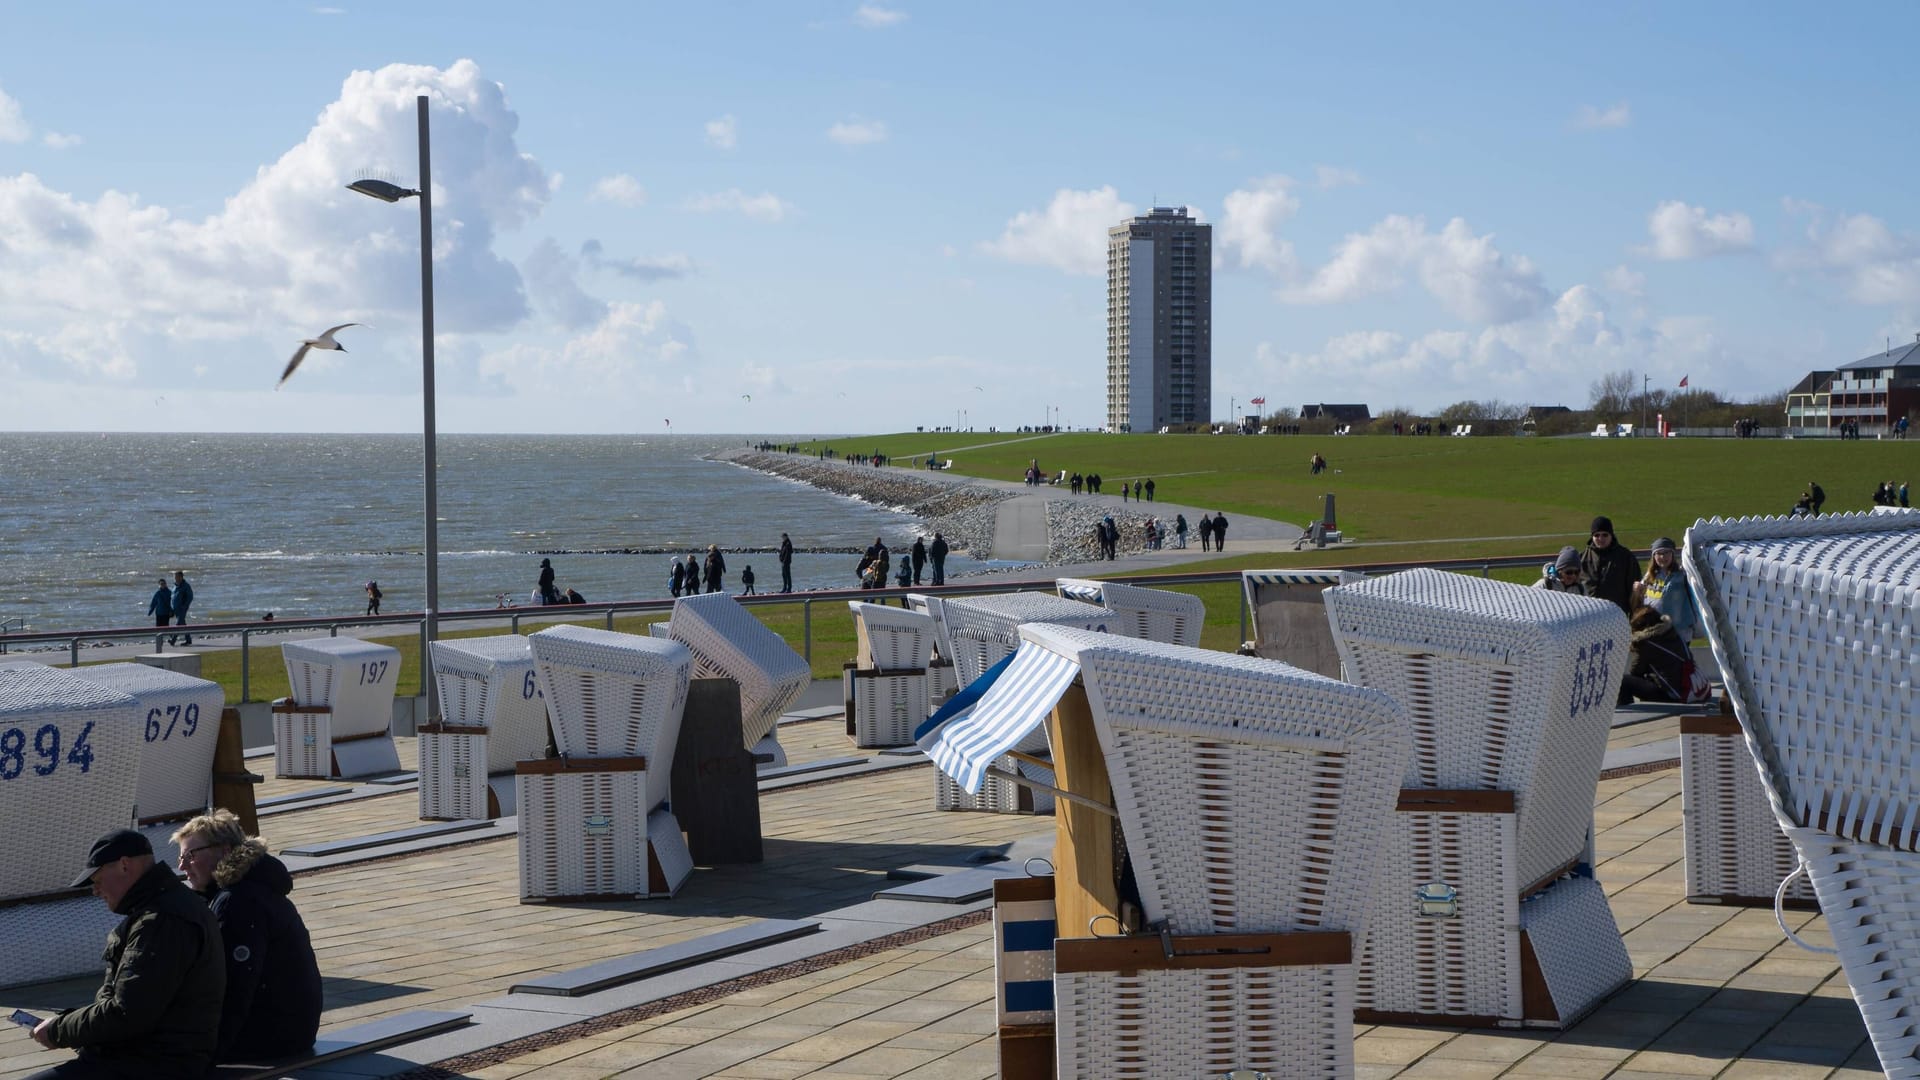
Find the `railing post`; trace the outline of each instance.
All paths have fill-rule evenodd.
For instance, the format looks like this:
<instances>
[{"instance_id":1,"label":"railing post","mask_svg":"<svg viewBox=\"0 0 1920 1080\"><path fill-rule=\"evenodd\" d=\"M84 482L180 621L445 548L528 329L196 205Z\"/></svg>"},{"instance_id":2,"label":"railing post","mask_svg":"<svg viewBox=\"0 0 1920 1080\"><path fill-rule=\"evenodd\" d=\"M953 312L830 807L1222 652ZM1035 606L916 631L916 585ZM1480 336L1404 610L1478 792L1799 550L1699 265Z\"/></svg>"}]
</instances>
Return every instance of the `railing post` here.
<instances>
[{"instance_id":1,"label":"railing post","mask_svg":"<svg viewBox=\"0 0 1920 1080\"><path fill-rule=\"evenodd\" d=\"M242 629L241 634L241 685L240 704L250 702L250 630Z\"/></svg>"},{"instance_id":2,"label":"railing post","mask_svg":"<svg viewBox=\"0 0 1920 1080\"><path fill-rule=\"evenodd\" d=\"M614 609L610 607L606 612L606 628L610 633L614 628Z\"/></svg>"},{"instance_id":3,"label":"railing post","mask_svg":"<svg viewBox=\"0 0 1920 1080\"><path fill-rule=\"evenodd\" d=\"M510 617L510 628L513 634L518 635L520 632L520 616L516 613Z\"/></svg>"},{"instance_id":4,"label":"railing post","mask_svg":"<svg viewBox=\"0 0 1920 1080\"><path fill-rule=\"evenodd\" d=\"M154 653L158 654L164 651L163 647L165 639L165 634L156 634L154 638Z\"/></svg>"},{"instance_id":5,"label":"railing post","mask_svg":"<svg viewBox=\"0 0 1920 1080\"><path fill-rule=\"evenodd\" d=\"M80 642L80 638L75 638L70 641L70 667L78 667L78 651Z\"/></svg>"},{"instance_id":6,"label":"railing post","mask_svg":"<svg viewBox=\"0 0 1920 1080\"><path fill-rule=\"evenodd\" d=\"M804 658L811 667L812 662L811 649L811 608L812 600L803 600L803 640Z\"/></svg>"}]
</instances>

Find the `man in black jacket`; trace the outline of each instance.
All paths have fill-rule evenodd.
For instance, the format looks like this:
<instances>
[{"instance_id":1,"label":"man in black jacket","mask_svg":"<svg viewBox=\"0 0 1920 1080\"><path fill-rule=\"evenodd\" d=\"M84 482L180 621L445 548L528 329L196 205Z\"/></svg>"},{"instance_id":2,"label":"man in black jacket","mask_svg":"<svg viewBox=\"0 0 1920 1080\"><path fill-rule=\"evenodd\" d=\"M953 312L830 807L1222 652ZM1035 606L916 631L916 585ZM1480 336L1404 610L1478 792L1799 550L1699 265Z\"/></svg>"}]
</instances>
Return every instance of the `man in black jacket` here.
<instances>
[{"instance_id":1,"label":"man in black jacket","mask_svg":"<svg viewBox=\"0 0 1920 1080\"><path fill-rule=\"evenodd\" d=\"M1610 601L1619 606L1624 614L1631 615L1633 610L1632 589L1641 576L1641 568L1636 556L1616 540L1610 518L1598 515L1591 523L1589 544L1581 560L1589 596Z\"/></svg>"},{"instance_id":2,"label":"man in black jacket","mask_svg":"<svg viewBox=\"0 0 1920 1080\"><path fill-rule=\"evenodd\" d=\"M782 579L781 592L786 593L792 592L792 572L793 546L788 534L783 531L779 552L779 563L781 567Z\"/></svg>"},{"instance_id":3,"label":"man in black jacket","mask_svg":"<svg viewBox=\"0 0 1920 1080\"><path fill-rule=\"evenodd\" d=\"M43 1047L78 1049L79 1057L35 1075L31 1080L184 1080L201 1078L213 1060L225 983L222 940L213 913L162 863L156 862L150 842L138 832L122 829L99 838L73 887L88 886L123 921L107 936L104 979L92 1003L41 1022L31 1034Z\"/></svg>"},{"instance_id":4,"label":"man in black jacket","mask_svg":"<svg viewBox=\"0 0 1920 1080\"><path fill-rule=\"evenodd\" d=\"M929 554L932 570L932 584L936 586L943 585L945 581L944 566L949 550L949 546L940 532L936 531L933 542L929 548Z\"/></svg>"},{"instance_id":5,"label":"man in black jacket","mask_svg":"<svg viewBox=\"0 0 1920 1080\"><path fill-rule=\"evenodd\" d=\"M220 1017L216 1061L262 1063L311 1052L322 1009L322 982L307 928L288 895L294 886L288 869L256 838L249 838L237 816L224 808L190 820L172 835L183 854L183 868L194 891L209 899L225 945L226 991Z\"/></svg>"},{"instance_id":6,"label":"man in black jacket","mask_svg":"<svg viewBox=\"0 0 1920 1080\"><path fill-rule=\"evenodd\" d=\"M917 586L922 583L923 570L927 557L927 550L924 538L917 536L910 550L912 584Z\"/></svg>"}]
</instances>

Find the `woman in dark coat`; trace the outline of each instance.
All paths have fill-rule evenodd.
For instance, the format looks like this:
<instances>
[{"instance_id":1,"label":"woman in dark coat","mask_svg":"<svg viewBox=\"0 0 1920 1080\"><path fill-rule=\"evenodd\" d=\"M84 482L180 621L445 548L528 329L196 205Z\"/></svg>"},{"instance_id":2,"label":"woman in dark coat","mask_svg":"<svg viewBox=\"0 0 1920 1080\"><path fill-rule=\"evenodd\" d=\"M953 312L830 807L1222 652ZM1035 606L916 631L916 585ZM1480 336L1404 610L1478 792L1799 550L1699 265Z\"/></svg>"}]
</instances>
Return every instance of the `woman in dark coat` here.
<instances>
[{"instance_id":1,"label":"woman in dark coat","mask_svg":"<svg viewBox=\"0 0 1920 1080\"><path fill-rule=\"evenodd\" d=\"M182 853L180 861L193 889L209 898L226 954L226 986L215 1061L258 1063L312 1052L322 1007L321 980L307 928L288 896L293 886L289 871L258 838L250 838L233 812L221 809L190 820L172 836Z\"/></svg>"},{"instance_id":2,"label":"woman in dark coat","mask_svg":"<svg viewBox=\"0 0 1920 1080\"><path fill-rule=\"evenodd\" d=\"M549 559L543 558L540 564L541 569L538 581L538 586L543 604L551 604L559 602L555 587L555 574Z\"/></svg>"}]
</instances>

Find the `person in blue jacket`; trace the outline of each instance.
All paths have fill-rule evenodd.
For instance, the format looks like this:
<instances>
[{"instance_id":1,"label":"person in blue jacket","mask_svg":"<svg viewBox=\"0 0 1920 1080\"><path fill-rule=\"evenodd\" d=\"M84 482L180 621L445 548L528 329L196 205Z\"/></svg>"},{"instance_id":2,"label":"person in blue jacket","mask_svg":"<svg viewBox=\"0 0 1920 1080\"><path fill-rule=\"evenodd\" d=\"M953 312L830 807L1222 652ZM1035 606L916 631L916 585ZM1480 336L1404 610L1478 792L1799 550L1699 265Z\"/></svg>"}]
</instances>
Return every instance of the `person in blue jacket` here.
<instances>
[{"instance_id":1,"label":"person in blue jacket","mask_svg":"<svg viewBox=\"0 0 1920 1080\"><path fill-rule=\"evenodd\" d=\"M170 597L170 605L175 627L185 627L188 611L193 599L193 590L182 571L176 570ZM191 634L185 634L183 644L192 645ZM175 643L179 636L168 639L170 644Z\"/></svg>"},{"instance_id":2,"label":"person in blue jacket","mask_svg":"<svg viewBox=\"0 0 1920 1080\"><path fill-rule=\"evenodd\" d=\"M169 626L172 613L170 590L166 578L158 578L158 587L151 597L147 614L155 619L155 626L162 628Z\"/></svg>"}]
</instances>

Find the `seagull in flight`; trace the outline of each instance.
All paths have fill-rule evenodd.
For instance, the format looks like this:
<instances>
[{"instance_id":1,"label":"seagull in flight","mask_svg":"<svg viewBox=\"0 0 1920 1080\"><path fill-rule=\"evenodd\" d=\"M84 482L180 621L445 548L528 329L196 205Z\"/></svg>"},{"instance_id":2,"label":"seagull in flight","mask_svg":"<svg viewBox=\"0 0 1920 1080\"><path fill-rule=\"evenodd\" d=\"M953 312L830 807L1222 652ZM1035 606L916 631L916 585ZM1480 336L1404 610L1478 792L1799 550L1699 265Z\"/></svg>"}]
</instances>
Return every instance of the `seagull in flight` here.
<instances>
[{"instance_id":1,"label":"seagull in flight","mask_svg":"<svg viewBox=\"0 0 1920 1080\"><path fill-rule=\"evenodd\" d=\"M348 323L332 327L318 337L304 340L294 354L286 366L275 389L279 389L292 375L311 349L317 349L346 352L345 347L334 340L334 335L340 330L365 324Z\"/></svg>"}]
</instances>

